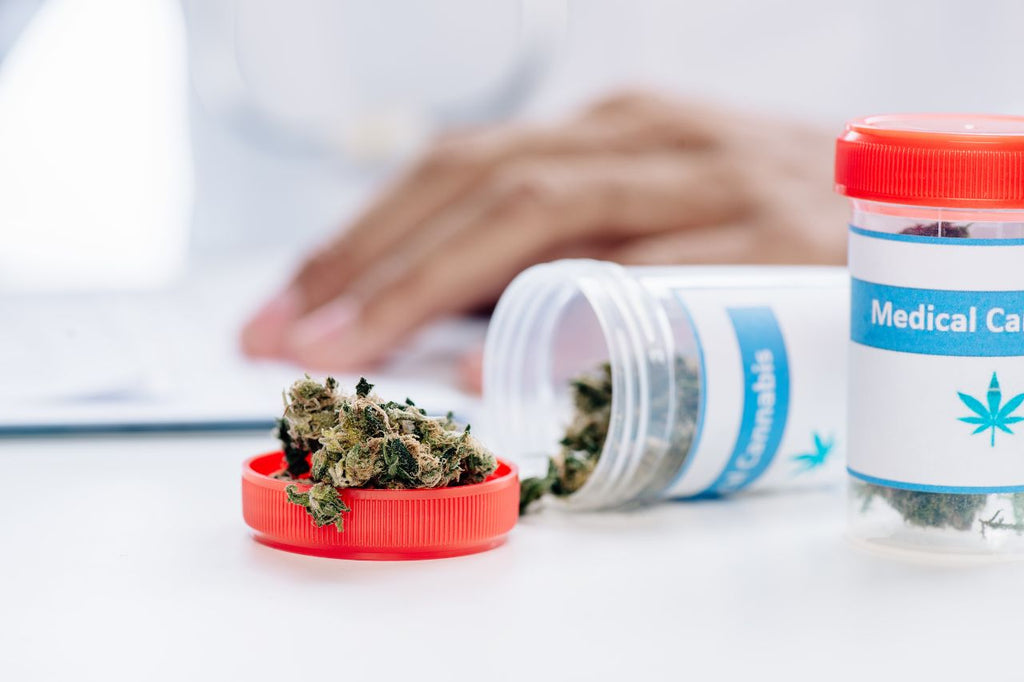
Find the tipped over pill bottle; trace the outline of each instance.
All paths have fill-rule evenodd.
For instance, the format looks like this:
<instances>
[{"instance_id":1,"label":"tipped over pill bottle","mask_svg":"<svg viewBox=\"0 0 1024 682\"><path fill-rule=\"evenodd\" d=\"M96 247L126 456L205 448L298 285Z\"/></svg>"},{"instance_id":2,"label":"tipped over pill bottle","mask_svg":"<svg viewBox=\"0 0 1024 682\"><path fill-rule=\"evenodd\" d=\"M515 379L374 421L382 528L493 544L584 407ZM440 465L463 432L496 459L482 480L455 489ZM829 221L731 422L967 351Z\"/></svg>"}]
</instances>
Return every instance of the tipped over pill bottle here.
<instances>
[{"instance_id":1,"label":"tipped over pill bottle","mask_svg":"<svg viewBox=\"0 0 1024 682\"><path fill-rule=\"evenodd\" d=\"M845 351L848 332L848 279L844 269L820 267L629 267L589 260L565 260L536 266L525 271L509 286L499 302L489 328L484 359L484 392L489 440L496 451L519 461L528 475L531 463L555 454L574 419L573 380L603 369L612 381L606 438L592 445L600 456L580 487L561 497L572 508L593 509L661 499L716 497L748 490L816 485L841 477L845 435ZM575 440L587 441L586 428Z\"/></svg>"},{"instance_id":2,"label":"tipped over pill bottle","mask_svg":"<svg viewBox=\"0 0 1024 682\"><path fill-rule=\"evenodd\" d=\"M876 547L966 555L1021 553L1024 549L1024 163L1024 117L972 115L895 115L870 117L850 122L837 142L835 176L837 191L850 198L849 257L851 303L848 450L850 534Z\"/></svg>"}]
</instances>

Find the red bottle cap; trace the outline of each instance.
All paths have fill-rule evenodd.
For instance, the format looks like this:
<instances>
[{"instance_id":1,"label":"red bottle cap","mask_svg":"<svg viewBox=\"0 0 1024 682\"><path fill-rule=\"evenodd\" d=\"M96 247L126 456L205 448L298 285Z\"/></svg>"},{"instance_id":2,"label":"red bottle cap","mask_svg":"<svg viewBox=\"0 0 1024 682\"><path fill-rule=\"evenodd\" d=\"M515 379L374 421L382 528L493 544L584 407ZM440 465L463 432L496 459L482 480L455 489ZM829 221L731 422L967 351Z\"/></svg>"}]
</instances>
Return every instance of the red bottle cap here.
<instances>
[{"instance_id":1,"label":"red bottle cap","mask_svg":"<svg viewBox=\"0 0 1024 682\"><path fill-rule=\"evenodd\" d=\"M338 558L392 560L440 558L480 552L501 545L518 519L519 485L516 465L500 460L496 472L480 484L416 490L342 489L342 498L352 510L344 514L344 530L340 532L333 526L317 527L304 509L288 501L285 489L290 483L270 477L284 466L283 452L274 452L254 457L244 462L242 476L242 505L245 522L253 529L256 540L266 545L299 553ZM299 485L300 490L307 490L309 485Z\"/></svg>"},{"instance_id":2,"label":"red bottle cap","mask_svg":"<svg viewBox=\"0 0 1024 682\"><path fill-rule=\"evenodd\" d=\"M843 135L838 138L836 147L835 178L836 190L843 195L881 202L939 207L976 208L1024 208L1024 117L989 115L943 114L873 116L849 122Z\"/></svg>"}]
</instances>

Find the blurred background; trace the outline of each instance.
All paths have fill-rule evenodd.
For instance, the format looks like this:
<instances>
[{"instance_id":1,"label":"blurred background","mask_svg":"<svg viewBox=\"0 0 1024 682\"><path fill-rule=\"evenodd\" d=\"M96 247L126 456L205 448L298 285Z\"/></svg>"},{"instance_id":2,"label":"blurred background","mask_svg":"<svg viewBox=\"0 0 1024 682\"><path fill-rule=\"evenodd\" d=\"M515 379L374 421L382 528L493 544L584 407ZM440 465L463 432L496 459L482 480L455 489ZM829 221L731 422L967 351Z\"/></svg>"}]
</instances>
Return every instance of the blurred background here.
<instances>
[{"instance_id":1,"label":"blurred background","mask_svg":"<svg viewBox=\"0 0 1024 682\"><path fill-rule=\"evenodd\" d=\"M10 433L155 425L260 426L276 411L280 386L297 371L291 362L249 363L238 354L238 328L266 297L278 289L314 245L345 229L357 212L440 133L515 122L555 122L616 91L642 89L719 106L747 117L800 122L834 134L849 117L881 112L958 110L1015 113L1024 103L1015 70L1024 5L1010 0L978 2L951 0L767 1L567 0L0 0L0 427ZM423 381L428 402L452 402L461 393L452 359L480 340L482 323L453 321L427 329L384 373L404 383ZM823 167L819 186L827 193L831 179Z\"/></svg>"}]
</instances>

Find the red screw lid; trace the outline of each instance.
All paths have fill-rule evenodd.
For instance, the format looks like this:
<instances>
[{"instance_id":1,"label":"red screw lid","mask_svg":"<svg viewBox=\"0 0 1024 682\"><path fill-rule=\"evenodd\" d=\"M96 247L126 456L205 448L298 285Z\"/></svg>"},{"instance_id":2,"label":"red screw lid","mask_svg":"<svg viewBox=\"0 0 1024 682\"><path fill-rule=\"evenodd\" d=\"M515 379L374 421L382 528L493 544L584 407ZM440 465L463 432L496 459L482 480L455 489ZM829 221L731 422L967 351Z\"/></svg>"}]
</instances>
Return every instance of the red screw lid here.
<instances>
[{"instance_id":1,"label":"red screw lid","mask_svg":"<svg viewBox=\"0 0 1024 682\"><path fill-rule=\"evenodd\" d=\"M873 116L850 121L836 145L835 177L836 191L847 196L883 202L943 207L1024 208L1024 117L991 115L944 114Z\"/></svg>"},{"instance_id":2,"label":"red screw lid","mask_svg":"<svg viewBox=\"0 0 1024 682\"><path fill-rule=\"evenodd\" d=\"M270 477L284 466L283 452L274 452L254 457L244 462L242 476L242 504L244 521L253 529L256 540L270 546L300 553L337 558L391 560L439 558L479 552L501 545L518 519L519 485L516 465L500 460L496 472L480 484L416 490L342 489L342 497L351 510L344 515L344 530L339 532L333 526L317 527L304 509L288 501L285 489L290 483ZM298 485L301 490L309 489L308 485Z\"/></svg>"}]
</instances>

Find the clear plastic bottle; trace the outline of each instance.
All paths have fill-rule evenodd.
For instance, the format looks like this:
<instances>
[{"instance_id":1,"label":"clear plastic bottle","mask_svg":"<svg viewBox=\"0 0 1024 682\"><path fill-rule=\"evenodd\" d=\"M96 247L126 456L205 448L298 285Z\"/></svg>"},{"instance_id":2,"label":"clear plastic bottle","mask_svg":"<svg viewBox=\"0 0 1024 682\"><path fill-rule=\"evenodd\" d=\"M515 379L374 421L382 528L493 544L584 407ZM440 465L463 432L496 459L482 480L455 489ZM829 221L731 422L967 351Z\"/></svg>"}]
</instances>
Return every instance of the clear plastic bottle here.
<instances>
[{"instance_id":1,"label":"clear plastic bottle","mask_svg":"<svg viewBox=\"0 0 1024 682\"><path fill-rule=\"evenodd\" d=\"M986 555L1024 552L1024 441L1020 440L1024 417L1024 337L1021 333L1024 293L1024 117L929 115L873 117L851 122L837 144L836 189L852 199L850 235L851 313L849 430L849 526L852 537L875 546L965 555Z\"/></svg>"},{"instance_id":2,"label":"clear plastic bottle","mask_svg":"<svg viewBox=\"0 0 1024 682\"><path fill-rule=\"evenodd\" d=\"M568 260L536 266L524 272L508 288L497 305L488 333L484 363L484 389L489 437L496 451L519 461L526 469L555 453L573 413L569 381L609 362L612 380L612 403L608 434L596 466L583 486L565 498L570 507L594 509L656 499L717 496L747 489L818 484L838 476L844 446L845 348L848 331L848 278L841 268L755 267L625 267L598 261Z\"/></svg>"}]
</instances>

